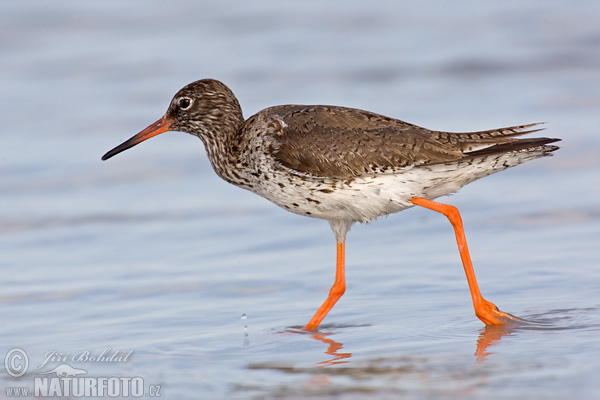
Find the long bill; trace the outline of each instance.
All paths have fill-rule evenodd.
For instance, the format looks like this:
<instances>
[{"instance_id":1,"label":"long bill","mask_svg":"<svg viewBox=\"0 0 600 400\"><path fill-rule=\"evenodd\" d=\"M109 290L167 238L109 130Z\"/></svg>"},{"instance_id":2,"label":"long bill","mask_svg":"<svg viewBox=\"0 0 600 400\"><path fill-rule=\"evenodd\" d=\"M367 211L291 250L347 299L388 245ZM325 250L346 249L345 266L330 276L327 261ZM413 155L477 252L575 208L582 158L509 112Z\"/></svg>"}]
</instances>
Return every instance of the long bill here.
<instances>
[{"instance_id":1,"label":"long bill","mask_svg":"<svg viewBox=\"0 0 600 400\"><path fill-rule=\"evenodd\" d=\"M163 117L140 132L126 141L109 151L103 156L102 155L102 160L106 160L121 152L126 150L150 138L170 130L170 128L172 121L163 116Z\"/></svg>"}]
</instances>

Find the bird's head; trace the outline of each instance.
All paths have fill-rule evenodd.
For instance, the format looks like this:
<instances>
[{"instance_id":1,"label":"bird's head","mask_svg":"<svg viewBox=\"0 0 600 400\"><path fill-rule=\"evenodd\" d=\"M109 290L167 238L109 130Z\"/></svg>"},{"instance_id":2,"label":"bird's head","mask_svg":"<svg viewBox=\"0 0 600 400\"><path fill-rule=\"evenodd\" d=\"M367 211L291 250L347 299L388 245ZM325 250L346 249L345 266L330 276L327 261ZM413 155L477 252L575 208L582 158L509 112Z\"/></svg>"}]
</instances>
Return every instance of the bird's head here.
<instances>
[{"instance_id":1,"label":"bird's head","mask_svg":"<svg viewBox=\"0 0 600 400\"><path fill-rule=\"evenodd\" d=\"M150 138L167 131L179 131L189 133L201 138L207 147L213 143L226 138L228 134L235 133L243 123L242 111L238 101L232 91L222 82L212 79L204 79L189 84L182 88L173 98L164 116L128 140L106 153L101 160L105 160Z\"/></svg>"}]
</instances>

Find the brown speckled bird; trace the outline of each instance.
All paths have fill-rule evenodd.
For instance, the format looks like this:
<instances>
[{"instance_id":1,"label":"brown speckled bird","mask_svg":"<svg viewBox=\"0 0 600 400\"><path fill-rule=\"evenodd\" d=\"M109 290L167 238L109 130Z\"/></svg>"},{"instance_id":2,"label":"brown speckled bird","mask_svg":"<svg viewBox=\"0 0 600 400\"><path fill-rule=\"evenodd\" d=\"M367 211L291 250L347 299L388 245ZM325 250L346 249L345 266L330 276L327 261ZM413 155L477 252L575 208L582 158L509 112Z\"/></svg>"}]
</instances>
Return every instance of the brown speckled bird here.
<instances>
[{"instance_id":1,"label":"brown speckled bird","mask_svg":"<svg viewBox=\"0 0 600 400\"><path fill-rule=\"evenodd\" d=\"M345 291L344 245L347 232L355 222L366 222L417 205L445 214L454 227L461 257L468 281L477 317L489 325L517 323L520 319L502 311L482 297L477 284L467 247L459 211L455 207L434 202L435 198L453 193L465 185L480 178L533 159L548 155L559 147L547 145L561 139L543 138L519 139L515 137L538 131L533 124L469 133L456 133L433 131L395 119L363 110L335 106L313 105L284 105L267 108L244 120L238 100L227 86L217 80L203 79L185 86L174 97L165 115L159 120L103 156L105 160L149 138L167 131L183 131L199 137L203 142L215 172L228 182L251 191L296 214L328 220L337 240L337 261L336 278L327 299L303 329L314 330Z\"/></svg>"}]
</instances>

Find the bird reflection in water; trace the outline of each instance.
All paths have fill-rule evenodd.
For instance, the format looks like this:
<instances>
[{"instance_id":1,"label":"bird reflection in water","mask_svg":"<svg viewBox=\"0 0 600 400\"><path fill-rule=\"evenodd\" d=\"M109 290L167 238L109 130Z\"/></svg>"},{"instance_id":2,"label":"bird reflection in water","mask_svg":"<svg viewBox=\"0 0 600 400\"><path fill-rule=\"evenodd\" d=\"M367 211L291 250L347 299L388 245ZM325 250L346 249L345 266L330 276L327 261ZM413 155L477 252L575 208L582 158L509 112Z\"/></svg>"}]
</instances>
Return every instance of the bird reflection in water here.
<instances>
[{"instance_id":1,"label":"bird reflection in water","mask_svg":"<svg viewBox=\"0 0 600 400\"><path fill-rule=\"evenodd\" d=\"M511 325L487 325L482 329L476 342L475 356L477 364L483 363L489 355L494 353L487 351L489 347L497 345L503 337L511 334L518 329L521 324L515 324ZM310 333L310 337L323 343L328 346L324 353L334 357L318 362L315 366L320 368L338 365L348 363L352 356L352 352L340 352L344 347L342 343L331 338L334 334L330 332L322 332L314 331ZM290 330L290 332L301 333L306 333L305 331L295 330Z\"/></svg>"},{"instance_id":2,"label":"bird reflection in water","mask_svg":"<svg viewBox=\"0 0 600 400\"><path fill-rule=\"evenodd\" d=\"M328 349L324 353L334 357L334 358L328 360L322 361L316 364L317 367L325 367L334 365L347 363L352 355L352 353L344 353L338 352L343 348L343 344L332 339L327 337L328 336L333 334L329 333L324 333L315 332L311 333L311 338L318 340L328 345Z\"/></svg>"},{"instance_id":3,"label":"bird reflection in water","mask_svg":"<svg viewBox=\"0 0 600 400\"><path fill-rule=\"evenodd\" d=\"M510 334L516 329L518 325L486 325L481 331L477 343L475 354L478 365L484 362L487 356L493 353L487 351L489 346L495 346L501 339L501 338Z\"/></svg>"}]
</instances>

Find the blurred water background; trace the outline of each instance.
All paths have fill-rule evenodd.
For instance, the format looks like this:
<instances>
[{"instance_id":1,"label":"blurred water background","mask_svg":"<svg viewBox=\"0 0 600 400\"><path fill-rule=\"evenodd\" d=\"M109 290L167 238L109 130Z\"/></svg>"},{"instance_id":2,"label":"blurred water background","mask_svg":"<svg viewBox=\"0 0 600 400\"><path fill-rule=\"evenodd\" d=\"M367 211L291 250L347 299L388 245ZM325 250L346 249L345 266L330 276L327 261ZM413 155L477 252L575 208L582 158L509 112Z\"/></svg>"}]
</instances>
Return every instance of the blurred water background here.
<instances>
[{"instance_id":1,"label":"blurred water background","mask_svg":"<svg viewBox=\"0 0 600 400\"><path fill-rule=\"evenodd\" d=\"M115 1L89 2L59 0L0 3L0 114L2 125L0 156L0 356L17 347L28 353L30 370L19 379L0 372L0 398L8 398L7 387L32 387L35 375L59 365L58 359L38 368L49 352L65 355L68 365L88 371L88 376L142 377L145 385L160 385L163 399L546 398L598 398L600 391L600 204L600 38L598 1L371 1ZM352 229L347 242L347 291L315 335L297 333L327 295L334 276L335 243L327 223L290 214L247 191L228 185L213 173L200 140L182 133L166 133L103 163L100 156L163 115L173 94L186 83L206 77L221 79L236 93L247 117L267 106L287 103L344 105L370 110L436 130L469 131L546 121L544 135L563 138L556 156L532 162L476 182L446 200L461 210L482 293L501 309L545 324L506 330L486 328L475 317L450 225L442 215L416 208ZM100 353L106 349L133 354L124 362L74 362L73 356L82 352Z\"/></svg>"}]
</instances>

